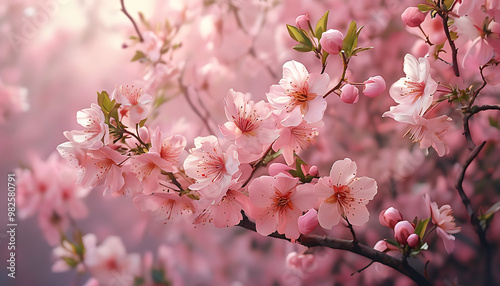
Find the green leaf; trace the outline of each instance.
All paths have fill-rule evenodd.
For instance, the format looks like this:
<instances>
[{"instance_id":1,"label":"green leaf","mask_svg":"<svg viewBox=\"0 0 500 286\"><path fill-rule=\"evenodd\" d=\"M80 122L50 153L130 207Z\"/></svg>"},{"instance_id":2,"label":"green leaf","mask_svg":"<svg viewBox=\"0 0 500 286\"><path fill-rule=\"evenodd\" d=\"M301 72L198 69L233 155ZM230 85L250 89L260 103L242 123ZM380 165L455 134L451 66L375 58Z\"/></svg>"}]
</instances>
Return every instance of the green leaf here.
<instances>
[{"instance_id":1,"label":"green leaf","mask_svg":"<svg viewBox=\"0 0 500 286\"><path fill-rule=\"evenodd\" d=\"M431 13L431 18L435 18L437 14L437 11L435 10L434 9Z\"/></svg>"},{"instance_id":2,"label":"green leaf","mask_svg":"<svg viewBox=\"0 0 500 286\"><path fill-rule=\"evenodd\" d=\"M294 26L288 25L287 23L287 29L291 38L302 44L306 45L307 46L311 46L312 48L312 43L310 39L305 35L303 31Z\"/></svg>"},{"instance_id":3,"label":"green leaf","mask_svg":"<svg viewBox=\"0 0 500 286\"><path fill-rule=\"evenodd\" d=\"M456 0L444 0L444 3L442 3L446 6L447 10L451 10L450 9L455 1Z\"/></svg>"},{"instance_id":4,"label":"green leaf","mask_svg":"<svg viewBox=\"0 0 500 286\"><path fill-rule=\"evenodd\" d=\"M163 269L154 269L154 267L151 271L151 273L152 279L154 283L164 283L166 282L165 275L165 271L164 273Z\"/></svg>"},{"instance_id":5,"label":"green leaf","mask_svg":"<svg viewBox=\"0 0 500 286\"><path fill-rule=\"evenodd\" d=\"M322 33L326 31L327 29L327 25L329 13L329 9L320 19L316 24L315 29L315 37L319 40L321 39Z\"/></svg>"},{"instance_id":6,"label":"green leaf","mask_svg":"<svg viewBox=\"0 0 500 286\"><path fill-rule=\"evenodd\" d=\"M262 162L262 165L266 165L273 160L281 155L282 151L281 148L280 150L276 152L272 151L268 154L267 155Z\"/></svg>"},{"instance_id":7,"label":"green leaf","mask_svg":"<svg viewBox=\"0 0 500 286\"><path fill-rule=\"evenodd\" d=\"M303 44L301 44L300 43L296 45L292 48L295 50L301 52L309 52L313 50L313 47L312 46L308 46Z\"/></svg>"},{"instance_id":8,"label":"green leaf","mask_svg":"<svg viewBox=\"0 0 500 286\"><path fill-rule=\"evenodd\" d=\"M343 44L342 49L345 53L347 57L348 57L352 56L353 52L357 47L357 45L358 37L362 27L358 30L356 22L353 20L350 24L348 30L348 31L343 41Z\"/></svg>"},{"instance_id":9,"label":"green leaf","mask_svg":"<svg viewBox=\"0 0 500 286\"><path fill-rule=\"evenodd\" d=\"M66 264L72 268L74 268L80 263L74 259L70 257L62 257L62 258L66 263Z\"/></svg>"},{"instance_id":10,"label":"green leaf","mask_svg":"<svg viewBox=\"0 0 500 286\"><path fill-rule=\"evenodd\" d=\"M387 239L383 239L388 243L398 247L400 246L398 242L395 240Z\"/></svg>"},{"instance_id":11,"label":"green leaf","mask_svg":"<svg viewBox=\"0 0 500 286\"><path fill-rule=\"evenodd\" d=\"M133 62L138 60L145 59L146 57L146 55L141 51L137 50L134 56L131 60Z\"/></svg>"},{"instance_id":12,"label":"green leaf","mask_svg":"<svg viewBox=\"0 0 500 286\"><path fill-rule=\"evenodd\" d=\"M418 4L418 8L421 12L425 13L434 9L434 7L430 5L422 4Z\"/></svg>"},{"instance_id":13,"label":"green leaf","mask_svg":"<svg viewBox=\"0 0 500 286\"><path fill-rule=\"evenodd\" d=\"M423 239L428 224L430 220L430 217L424 220L420 220L417 225L415 229L415 233L422 239Z\"/></svg>"}]
</instances>

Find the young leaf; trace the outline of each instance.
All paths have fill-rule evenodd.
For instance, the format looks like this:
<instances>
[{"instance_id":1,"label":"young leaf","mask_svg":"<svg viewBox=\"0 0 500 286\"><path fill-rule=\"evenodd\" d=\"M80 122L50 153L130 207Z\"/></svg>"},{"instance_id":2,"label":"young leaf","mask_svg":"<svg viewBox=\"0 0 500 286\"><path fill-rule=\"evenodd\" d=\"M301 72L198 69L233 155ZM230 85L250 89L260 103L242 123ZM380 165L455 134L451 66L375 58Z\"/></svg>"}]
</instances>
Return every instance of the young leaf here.
<instances>
[{"instance_id":1,"label":"young leaf","mask_svg":"<svg viewBox=\"0 0 500 286\"><path fill-rule=\"evenodd\" d=\"M138 52L137 50L134 56L131 60L133 62L138 60L145 59L146 57L146 56L143 52L138 50Z\"/></svg>"},{"instance_id":2,"label":"young leaf","mask_svg":"<svg viewBox=\"0 0 500 286\"><path fill-rule=\"evenodd\" d=\"M424 13L430 11L434 9L434 7L430 5L422 4L418 4L417 6L420 11Z\"/></svg>"},{"instance_id":3,"label":"young leaf","mask_svg":"<svg viewBox=\"0 0 500 286\"><path fill-rule=\"evenodd\" d=\"M415 233L422 239L424 237L427 226L429 221L430 221L430 217L424 220L420 220L417 225L415 229Z\"/></svg>"},{"instance_id":4,"label":"young leaf","mask_svg":"<svg viewBox=\"0 0 500 286\"><path fill-rule=\"evenodd\" d=\"M357 29L357 25L355 21L353 20L350 24L348 30L348 31L343 41L343 44L342 49L346 54L347 57L350 57L352 55L352 51L356 48L357 44L357 38L359 34Z\"/></svg>"},{"instance_id":5,"label":"young leaf","mask_svg":"<svg viewBox=\"0 0 500 286\"><path fill-rule=\"evenodd\" d=\"M307 46L303 44L300 43L296 45L292 48L295 50L301 52L308 52L313 50L313 47L311 46Z\"/></svg>"},{"instance_id":6,"label":"young leaf","mask_svg":"<svg viewBox=\"0 0 500 286\"><path fill-rule=\"evenodd\" d=\"M322 33L326 31L327 27L328 18L329 14L329 9L320 19L317 23L315 27L315 37L319 40L321 39Z\"/></svg>"},{"instance_id":7,"label":"young leaf","mask_svg":"<svg viewBox=\"0 0 500 286\"><path fill-rule=\"evenodd\" d=\"M310 39L304 34L304 32L296 27L292 26L287 24L287 29L291 38L304 45L312 47L312 43Z\"/></svg>"}]
</instances>

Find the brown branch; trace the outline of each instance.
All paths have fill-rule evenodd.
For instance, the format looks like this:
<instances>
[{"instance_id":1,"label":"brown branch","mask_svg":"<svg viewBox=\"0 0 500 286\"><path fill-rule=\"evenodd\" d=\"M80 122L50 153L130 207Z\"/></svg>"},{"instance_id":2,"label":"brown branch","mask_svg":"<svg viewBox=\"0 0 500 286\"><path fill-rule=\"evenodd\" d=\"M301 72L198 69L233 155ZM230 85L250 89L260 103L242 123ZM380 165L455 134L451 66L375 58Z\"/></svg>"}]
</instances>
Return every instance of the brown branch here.
<instances>
[{"instance_id":1,"label":"brown branch","mask_svg":"<svg viewBox=\"0 0 500 286\"><path fill-rule=\"evenodd\" d=\"M419 285L432 285L432 283L419 273L407 263L365 245L358 243L353 243L353 240L338 239L329 237L309 234L310 235L302 235L296 240L300 244L309 247L328 247L328 248L344 250L357 254L390 267L405 275L414 281ZM242 221L237 225L250 230L256 231L255 223L251 222L244 214ZM290 241L291 240L275 232L268 236L273 237Z\"/></svg>"},{"instance_id":2,"label":"brown branch","mask_svg":"<svg viewBox=\"0 0 500 286\"><path fill-rule=\"evenodd\" d=\"M124 4L124 0L120 0L121 6L122 7L121 10L130 20L132 23L138 35L140 43L144 41L142 35L139 30L137 25L133 18L131 16L126 9Z\"/></svg>"},{"instance_id":3,"label":"brown branch","mask_svg":"<svg viewBox=\"0 0 500 286\"><path fill-rule=\"evenodd\" d=\"M442 19L444 31L451 49L452 55L452 66L455 76L458 77L460 76L459 68L458 64L457 55L458 50L455 45L454 41L451 38L450 29L449 31L448 22L449 18L447 10L443 11L437 10L438 14Z\"/></svg>"}]
</instances>

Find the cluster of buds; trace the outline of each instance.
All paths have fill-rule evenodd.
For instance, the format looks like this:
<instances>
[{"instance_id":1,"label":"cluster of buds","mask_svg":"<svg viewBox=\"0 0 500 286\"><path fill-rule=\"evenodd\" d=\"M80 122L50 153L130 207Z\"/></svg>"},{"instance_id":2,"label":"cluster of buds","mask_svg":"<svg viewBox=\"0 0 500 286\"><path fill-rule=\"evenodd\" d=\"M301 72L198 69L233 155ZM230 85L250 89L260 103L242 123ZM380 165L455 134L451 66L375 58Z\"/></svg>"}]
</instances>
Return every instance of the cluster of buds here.
<instances>
[{"instance_id":1,"label":"cluster of buds","mask_svg":"<svg viewBox=\"0 0 500 286\"><path fill-rule=\"evenodd\" d=\"M354 56L363 51L371 49L371 47L358 47L358 37L363 27L358 28L355 21L351 22L345 36L341 31L334 29L327 29L327 23L329 12L328 10L317 23L313 30L308 14L301 15L296 18L296 26L287 25L289 36L298 43L293 47L296 51L303 52L313 52L317 58L321 61L323 69L322 74L326 68L328 55L337 55L341 58L343 65L343 72L341 78L336 86L323 96L326 96L331 93L336 93L343 102L350 104L356 103L359 99L359 91L358 86L363 86L363 94L369 97L374 97L380 94L387 88L384 79L380 76L374 76L361 83L356 83L349 81L346 77L346 73L350 59Z\"/></svg>"}]
</instances>

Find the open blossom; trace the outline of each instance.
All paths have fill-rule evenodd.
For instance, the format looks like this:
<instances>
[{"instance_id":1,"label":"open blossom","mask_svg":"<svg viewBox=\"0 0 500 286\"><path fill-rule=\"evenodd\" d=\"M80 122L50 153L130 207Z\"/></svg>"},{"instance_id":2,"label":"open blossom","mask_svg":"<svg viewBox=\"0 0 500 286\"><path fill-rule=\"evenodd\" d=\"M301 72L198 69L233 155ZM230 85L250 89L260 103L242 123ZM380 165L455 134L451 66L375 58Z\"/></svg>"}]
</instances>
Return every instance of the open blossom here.
<instances>
[{"instance_id":1,"label":"open blossom","mask_svg":"<svg viewBox=\"0 0 500 286\"><path fill-rule=\"evenodd\" d=\"M108 145L109 141L109 128L105 121L104 115L101 109L98 105L93 103L91 107L77 112L77 122L85 128L85 130L64 131L64 136L69 140L82 148L97 149L104 145Z\"/></svg>"},{"instance_id":2,"label":"open blossom","mask_svg":"<svg viewBox=\"0 0 500 286\"><path fill-rule=\"evenodd\" d=\"M216 202L212 203L198 214L194 221L195 224L208 222L213 224L219 228L227 227L237 225L243 218L241 212L243 210L248 213L251 207L251 202L247 195L244 194L240 188L243 182L235 180L233 180L224 195Z\"/></svg>"},{"instance_id":3,"label":"open blossom","mask_svg":"<svg viewBox=\"0 0 500 286\"><path fill-rule=\"evenodd\" d=\"M267 95L268 101L280 116L281 124L286 127L299 125L303 119L309 123L317 122L321 120L327 105L326 101L322 96L327 92L329 81L329 77L327 74L309 73L304 65L295 61L288 61L283 66L283 76L278 85L272 85L270 91Z\"/></svg>"},{"instance_id":4,"label":"open blossom","mask_svg":"<svg viewBox=\"0 0 500 286\"><path fill-rule=\"evenodd\" d=\"M184 168L187 175L196 180L196 182L188 187L193 190L203 190L202 193L208 197L218 197L225 188L230 184L232 177L238 170L239 164L236 148L229 147L224 153L216 137L211 135L206 137L198 137L194 139L195 148L191 150L191 154L187 156L184 162Z\"/></svg>"},{"instance_id":5,"label":"open blossom","mask_svg":"<svg viewBox=\"0 0 500 286\"><path fill-rule=\"evenodd\" d=\"M351 160L347 158L343 160L336 161L333 165L329 176L320 178L314 189L315 194L323 200L319 207L318 214L318 219L320 224L323 228L330 229L339 222L340 217L346 219L353 225L360 226L366 223L369 218L369 213L365 205L374 197L377 192L377 184L374 179L366 177L357 178L356 173L357 165Z\"/></svg>"},{"instance_id":6,"label":"open blossom","mask_svg":"<svg viewBox=\"0 0 500 286\"><path fill-rule=\"evenodd\" d=\"M195 207L192 200L186 196L181 196L177 193L165 192L156 192L156 193L147 195L143 194L140 194L134 198L134 203L137 208L142 211L151 211L156 220L159 222L165 223L182 215L188 215L194 213Z\"/></svg>"},{"instance_id":7,"label":"open blossom","mask_svg":"<svg viewBox=\"0 0 500 286\"><path fill-rule=\"evenodd\" d=\"M391 117L398 121L398 114L408 115L417 113L418 114L423 115L431 105L433 101L433 95L437 89L437 83L431 78L430 71L430 65L427 58L419 58L418 60L410 54L407 54L404 59L404 70L406 77L400 79L392 85L389 91L390 95L396 103L400 104L399 108L391 107L391 110L383 115Z\"/></svg>"},{"instance_id":8,"label":"open blossom","mask_svg":"<svg viewBox=\"0 0 500 286\"><path fill-rule=\"evenodd\" d=\"M287 164L290 165L294 163L294 152L298 154L300 150L303 150L316 143L316 138L319 134L318 129L324 126L324 123L321 121L313 123L307 123L306 121L302 121L299 125L295 126L288 127L284 127L279 130L279 136L273 145L273 150L277 151L282 149L283 155Z\"/></svg>"},{"instance_id":9,"label":"open blossom","mask_svg":"<svg viewBox=\"0 0 500 286\"><path fill-rule=\"evenodd\" d=\"M107 146L106 146L96 150L89 150L87 153L87 158L81 166L82 170L79 177L79 184L85 187L93 187L103 182L106 187L105 192L110 191L112 192L120 190L124 184L124 179L122 175L121 169L118 165L124 161L127 157Z\"/></svg>"},{"instance_id":10,"label":"open blossom","mask_svg":"<svg viewBox=\"0 0 500 286\"><path fill-rule=\"evenodd\" d=\"M444 139L444 135L448 128L452 125L450 117L443 115L435 118L427 119L419 115L414 115L410 117L404 117L407 118L401 122L410 124L408 132L412 141L420 143L420 148L428 148L432 146L440 157L448 153L449 149Z\"/></svg>"},{"instance_id":11,"label":"open blossom","mask_svg":"<svg viewBox=\"0 0 500 286\"><path fill-rule=\"evenodd\" d=\"M121 112L122 116L128 115L131 123L136 124L147 117L149 113L149 107L146 105L153 99L149 94L145 94L142 87L137 84L135 85L123 85L115 87L112 96L116 101L116 102L121 104Z\"/></svg>"},{"instance_id":12,"label":"open blossom","mask_svg":"<svg viewBox=\"0 0 500 286\"><path fill-rule=\"evenodd\" d=\"M291 239L297 239L300 235L298 224L298 219L302 214L302 212L314 207L317 200L309 186L297 184L299 179L280 174L274 177L267 176L263 176L253 180L249 187L249 196L256 208L254 214L256 221L256 229L259 234L264 235L268 235L275 231Z\"/></svg>"},{"instance_id":13,"label":"open blossom","mask_svg":"<svg viewBox=\"0 0 500 286\"><path fill-rule=\"evenodd\" d=\"M90 271L91 275L104 285L114 285L125 280L133 281L133 275L132 271L134 264L139 263L140 257L138 254L128 254L120 237L114 236L109 236L98 246L87 250L85 254L85 264Z\"/></svg>"},{"instance_id":14,"label":"open blossom","mask_svg":"<svg viewBox=\"0 0 500 286\"><path fill-rule=\"evenodd\" d=\"M236 92L231 89L228 93L225 101L225 110L226 116L229 121L222 126L220 126L220 130L227 139L234 140L236 145L253 154L261 154L265 148L277 138L276 125L274 121L271 117L272 113L268 103L262 101L255 103L249 100L250 94L244 94L240 92Z\"/></svg>"},{"instance_id":15,"label":"open blossom","mask_svg":"<svg viewBox=\"0 0 500 286\"><path fill-rule=\"evenodd\" d=\"M455 221L452 210L450 205L444 205L439 208L436 202L432 202L428 194L425 195L425 200L430 209L432 221L437 227L436 232L442 239L446 249L450 254L454 247L454 243L455 237L452 235L461 231L461 227L457 227Z\"/></svg>"}]
</instances>

